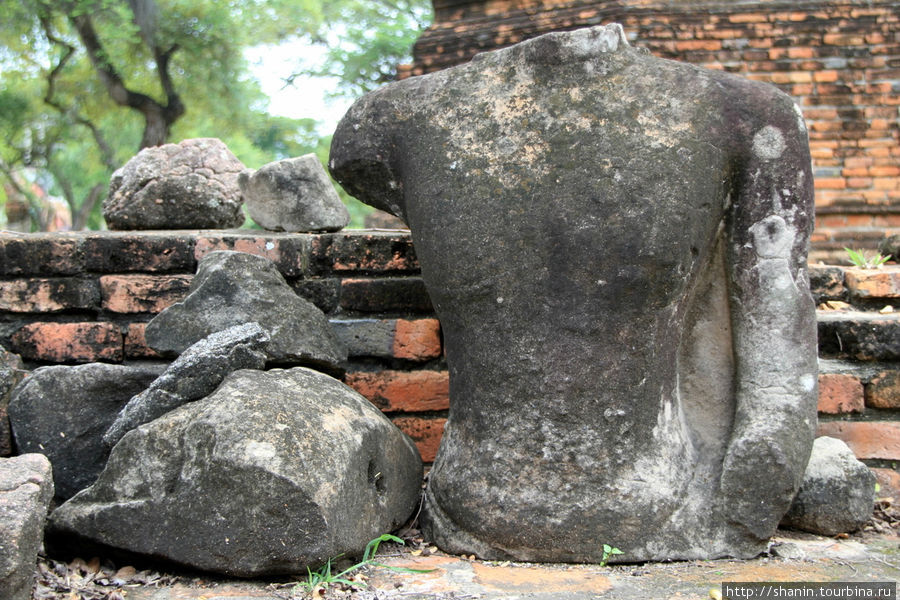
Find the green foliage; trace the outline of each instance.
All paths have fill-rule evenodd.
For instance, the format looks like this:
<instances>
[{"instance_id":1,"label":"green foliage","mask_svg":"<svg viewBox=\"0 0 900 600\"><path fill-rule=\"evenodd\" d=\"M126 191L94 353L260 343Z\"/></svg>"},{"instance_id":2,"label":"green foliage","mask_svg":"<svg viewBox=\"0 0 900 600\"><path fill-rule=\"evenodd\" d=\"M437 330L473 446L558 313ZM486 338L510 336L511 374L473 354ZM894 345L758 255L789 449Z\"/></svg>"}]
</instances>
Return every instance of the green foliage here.
<instances>
[{"instance_id":1,"label":"green foliage","mask_svg":"<svg viewBox=\"0 0 900 600\"><path fill-rule=\"evenodd\" d=\"M254 168L273 160L315 152L325 162L329 139L320 139L313 119L290 119L267 114L268 100L250 73L243 52L250 46L275 43L300 36L325 45L330 50L322 73L341 72L344 93L358 93L391 75L398 60L406 54L428 14L428 0L235 0L227 3L214 0L23 0L0 3L0 191L0 210L8 192L28 197L21 180L37 181L53 195L64 197L75 216L76 226L103 227L98 204L113 171L132 157L147 138L147 115L122 101L122 90L142 96L161 107L182 107L167 126L167 142L196 137L220 137L245 164ZM100 46L92 54L78 25L89 21ZM348 199L355 227L370 209ZM102 69L116 74L122 86L117 100Z\"/></svg>"},{"instance_id":2,"label":"green foliage","mask_svg":"<svg viewBox=\"0 0 900 600\"><path fill-rule=\"evenodd\" d=\"M409 60L412 44L432 19L430 0L323 0L321 4L322 20L320 26L310 28L310 39L326 48L324 62L318 66L305 66L297 74L334 77L339 81L338 95L355 98L395 78L398 65Z\"/></svg>"},{"instance_id":3,"label":"green foliage","mask_svg":"<svg viewBox=\"0 0 900 600\"><path fill-rule=\"evenodd\" d=\"M847 252L849 259L854 266L864 269L875 269L879 268L885 263L892 258L891 255L883 255L879 252L870 253L863 250L854 250L846 247L843 249Z\"/></svg>"},{"instance_id":4,"label":"green foliage","mask_svg":"<svg viewBox=\"0 0 900 600\"><path fill-rule=\"evenodd\" d=\"M325 564L315 571L307 568L308 573L307 580L298 583L295 587L295 591L302 590L311 593L318 589L326 589L329 585L338 584L347 586L366 587L366 583L358 581L350 581L347 577L366 566L376 566L400 572L413 573L426 573L432 570L419 570L388 566L375 562L375 556L381 543L390 541L404 545L403 540L391 534L384 534L368 542L361 561L337 573L332 573L333 562L341 558L341 555L328 559Z\"/></svg>"},{"instance_id":5,"label":"green foliage","mask_svg":"<svg viewBox=\"0 0 900 600\"><path fill-rule=\"evenodd\" d=\"M603 544L603 552L600 564L600 566L606 566L610 558L617 555L622 555L625 553L616 547L611 546L607 544Z\"/></svg>"}]
</instances>

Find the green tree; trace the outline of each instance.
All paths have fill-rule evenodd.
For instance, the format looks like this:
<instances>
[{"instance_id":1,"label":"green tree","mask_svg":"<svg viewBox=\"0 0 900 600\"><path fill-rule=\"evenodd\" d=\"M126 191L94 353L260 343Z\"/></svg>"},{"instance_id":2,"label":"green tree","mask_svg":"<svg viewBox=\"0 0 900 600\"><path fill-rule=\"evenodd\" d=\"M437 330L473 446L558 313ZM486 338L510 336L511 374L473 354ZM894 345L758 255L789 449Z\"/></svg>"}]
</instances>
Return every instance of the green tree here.
<instances>
[{"instance_id":1,"label":"green tree","mask_svg":"<svg viewBox=\"0 0 900 600\"><path fill-rule=\"evenodd\" d=\"M431 0L331 0L322 3L319 26L310 28L309 38L326 49L324 60L318 65L307 65L298 70L297 75L327 76L337 78L339 87L337 94L355 98L395 78L398 65L410 60L412 45L432 19Z\"/></svg>"},{"instance_id":2,"label":"green tree","mask_svg":"<svg viewBox=\"0 0 900 600\"><path fill-rule=\"evenodd\" d=\"M387 73L402 53L394 50L401 36L394 29L410 23L401 19L387 25L375 23L387 2L356 0L23 0L0 0L0 197L13 194L37 206L32 182L63 196L71 207L75 228L103 226L98 208L111 172L141 148L188 137L219 136L247 166L256 166L280 158L324 149L312 119L287 119L267 114L267 103L244 58L244 50L252 45L275 44L298 35L327 45L337 53L344 35L352 49L358 28L372 24L378 56L371 55L380 72ZM344 78L356 81L373 78L371 72L348 64ZM405 33L410 45L418 32L413 30ZM393 41L382 47L383 36Z\"/></svg>"}]
</instances>

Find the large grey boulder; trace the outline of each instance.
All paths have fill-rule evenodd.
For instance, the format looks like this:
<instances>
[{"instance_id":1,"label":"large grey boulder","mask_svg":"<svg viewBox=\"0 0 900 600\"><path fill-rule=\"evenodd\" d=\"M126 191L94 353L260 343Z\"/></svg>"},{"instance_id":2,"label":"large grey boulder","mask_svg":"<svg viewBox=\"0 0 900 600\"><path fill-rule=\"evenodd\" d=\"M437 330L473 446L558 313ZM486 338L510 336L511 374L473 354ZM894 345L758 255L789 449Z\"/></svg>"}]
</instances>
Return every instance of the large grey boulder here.
<instances>
[{"instance_id":1,"label":"large grey boulder","mask_svg":"<svg viewBox=\"0 0 900 600\"><path fill-rule=\"evenodd\" d=\"M103 437L103 442L110 447L114 445L129 431L160 416L186 403L206 396L214 390L229 373L241 369L263 369L266 363L265 347L269 340L269 334L256 322L236 326L214 333L191 346L182 354L146 389L129 400Z\"/></svg>"},{"instance_id":2,"label":"large grey boulder","mask_svg":"<svg viewBox=\"0 0 900 600\"><path fill-rule=\"evenodd\" d=\"M8 405L14 388L19 384L26 374L25 368L20 356L0 347L0 457L12 455L12 439L8 416Z\"/></svg>"},{"instance_id":3,"label":"large grey boulder","mask_svg":"<svg viewBox=\"0 0 900 600\"><path fill-rule=\"evenodd\" d=\"M164 559L191 567L238 576L305 573L308 564L318 564L340 553L359 554L369 540L404 523L418 503L423 465L414 444L361 395L329 376L301 367L288 370L234 371L211 396L183 406L126 434L113 450L106 468L95 484L53 512L50 527L56 538L62 536Z\"/></svg>"},{"instance_id":4,"label":"large grey boulder","mask_svg":"<svg viewBox=\"0 0 900 600\"><path fill-rule=\"evenodd\" d=\"M31 600L38 553L42 545L47 510L54 494L50 463L45 456L37 454L27 454L11 458L0 458L0 598L7 600Z\"/></svg>"},{"instance_id":5,"label":"large grey boulder","mask_svg":"<svg viewBox=\"0 0 900 600\"><path fill-rule=\"evenodd\" d=\"M244 220L238 176L245 167L220 140L213 138L200 138L144 149L113 174L107 199L103 203L102 212L109 228L121 230L218 228L240 227Z\"/></svg>"},{"instance_id":6,"label":"large grey boulder","mask_svg":"<svg viewBox=\"0 0 900 600\"><path fill-rule=\"evenodd\" d=\"M812 172L804 123L792 99L769 85L658 58L630 47L620 26L611 25L545 35L436 73L388 84L358 100L339 124L331 147L330 171L351 195L402 218L410 226L427 288L441 322L451 383L449 419L426 491L423 532L447 551L500 559L595 562L603 559L603 543L621 548L624 561L750 557L764 550L799 486L812 444L816 419L816 339L814 307L808 289L806 250L813 222Z\"/></svg>"},{"instance_id":7,"label":"large grey boulder","mask_svg":"<svg viewBox=\"0 0 900 600\"><path fill-rule=\"evenodd\" d=\"M296 294L273 264L265 258L245 253L218 250L207 255L199 263L197 273L184 300L167 308L149 322L145 331L145 339L150 347L165 355L179 354L196 342L215 332L244 323L257 322L269 333L270 339L266 350L271 362L312 366L331 372L340 372L342 363L346 360L346 351L338 341L324 314L314 305Z\"/></svg>"},{"instance_id":8,"label":"large grey boulder","mask_svg":"<svg viewBox=\"0 0 900 600\"><path fill-rule=\"evenodd\" d=\"M312 153L301 157L286 159L267 164L255 171L247 170L240 174L239 183L250 217L258 224L266 229L275 231L304 232L337 231L348 225L350 220L349 213L341 201L331 181L318 158Z\"/></svg>"},{"instance_id":9,"label":"large grey boulder","mask_svg":"<svg viewBox=\"0 0 900 600\"><path fill-rule=\"evenodd\" d=\"M815 440L810 458L799 490L782 522L783 526L828 536L856 531L871 519L874 509L876 477L867 466L857 459L850 448L841 440L828 437L820 437Z\"/></svg>"},{"instance_id":10,"label":"large grey boulder","mask_svg":"<svg viewBox=\"0 0 900 600\"><path fill-rule=\"evenodd\" d=\"M16 388L9 406L9 413L15 444L19 453L40 453L48 457L52 463L57 499L64 500L91 484L103 469L109 451L102 441L102 436L128 401L151 384L159 375L163 368L157 366L137 367L99 363L90 363L76 366L50 366L38 368Z\"/></svg>"}]
</instances>

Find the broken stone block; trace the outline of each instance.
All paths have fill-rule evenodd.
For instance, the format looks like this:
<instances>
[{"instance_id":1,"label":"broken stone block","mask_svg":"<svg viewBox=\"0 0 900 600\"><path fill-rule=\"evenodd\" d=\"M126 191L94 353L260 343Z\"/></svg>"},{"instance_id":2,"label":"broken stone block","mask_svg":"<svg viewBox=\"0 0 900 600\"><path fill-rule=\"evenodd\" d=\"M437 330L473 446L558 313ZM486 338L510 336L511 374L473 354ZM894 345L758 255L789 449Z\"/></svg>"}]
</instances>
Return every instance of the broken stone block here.
<instances>
[{"instance_id":1,"label":"broken stone block","mask_svg":"<svg viewBox=\"0 0 900 600\"><path fill-rule=\"evenodd\" d=\"M799 490L789 510L782 521L783 526L829 536L856 531L871 519L874 508L875 486L876 478L874 473L856 457L847 445L839 439L819 436L814 443L812 453Z\"/></svg>"},{"instance_id":2,"label":"broken stone block","mask_svg":"<svg viewBox=\"0 0 900 600\"><path fill-rule=\"evenodd\" d=\"M337 231L348 225L350 217L320 161L313 153L301 157L282 160L265 165L256 171L246 170L240 174L239 183L250 217L263 228L274 231L307 232Z\"/></svg>"},{"instance_id":3,"label":"broken stone block","mask_svg":"<svg viewBox=\"0 0 900 600\"><path fill-rule=\"evenodd\" d=\"M200 138L143 149L111 177L109 194L102 207L103 215L110 229L121 230L165 229L207 229L239 227L245 219L242 209L242 199L238 182L238 175L245 167L220 140L213 138Z\"/></svg>"},{"instance_id":4,"label":"broken stone block","mask_svg":"<svg viewBox=\"0 0 900 600\"><path fill-rule=\"evenodd\" d=\"M410 226L424 281L441 323L450 377L452 408L426 492L423 532L445 551L498 559L600 562L603 543L623 550L617 561L752 557L763 551L798 489L812 445L816 420L816 320L808 283L806 251L813 222L813 180L805 124L793 101L774 86L655 57L629 46L622 28L615 24L545 35L480 56L463 65L386 85L356 101L333 136L329 166L338 183L358 199L400 217Z\"/></svg>"},{"instance_id":5,"label":"broken stone block","mask_svg":"<svg viewBox=\"0 0 900 600\"><path fill-rule=\"evenodd\" d=\"M159 366L135 367L102 363L91 363L77 366L48 366L38 368L15 389L9 407L9 414L16 448L21 453L40 453L48 457L52 464L57 500L65 500L92 483L103 468L109 451L102 441L103 434L111 425L119 412L131 398L149 386L162 370Z\"/></svg>"},{"instance_id":6,"label":"broken stone block","mask_svg":"<svg viewBox=\"0 0 900 600\"><path fill-rule=\"evenodd\" d=\"M164 414L186 403L206 396L214 390L230 372L241 369L263 369L266 363L265 346L269 340L269 334L256 322L236 326L214 333L191 346L183 353L145 390L135 396L127 403L103 437L103 442L110 447L116 444L127 432Z\"/></svg>"},{"instance_id":7,"label":"broken stone block","mask_svg":"<svg viewBox=\"0 0 900 600\"><path fill-rule=\"evenodd\" d=\"M313 370L299 367L288 370L243 370L232 373L212 395L183 406L127 434L113 449L107 466L95 484L58 508L51 516L50 530L56 544L92 542L111 548L161 558L194 568L236 576L305 574L307 565L315 566L338 554L359 555L370 540L403 524L418 505L423 465L414 444L367 400L337 380Z\"/></svg>"},{"instance_id":8,"label":"broken stone block","mask_svg":"<svg viewBox=\"0 0 900 600\"><path fill-rule=\"evenodd\" d=\"M45 456L38 454L26 454L11 458L0 458L0 598L7 600L31 600L38 553L42 546L45 522L49 505L54 494L50 463Z\"/></svg>"},{"instance_id":9,"label":"broken stone block","mask_svg":"<svg viewBox=\"0 0 900 600\"><path fill-rule=\"evenodd\" d=\"M271 363L302 364L335 373L340 372L347 353L338 341L324 314L314 305L296 294L271 262L260 256L230 251L216 251L208 254L200 262L188 295L181 301L167 308L149 322L145 331L146 342L154 350L164 355L176 355L212 333L240 324L257 322L270 334L270 340L266 349Z\"/></svg>"}]
</instances>

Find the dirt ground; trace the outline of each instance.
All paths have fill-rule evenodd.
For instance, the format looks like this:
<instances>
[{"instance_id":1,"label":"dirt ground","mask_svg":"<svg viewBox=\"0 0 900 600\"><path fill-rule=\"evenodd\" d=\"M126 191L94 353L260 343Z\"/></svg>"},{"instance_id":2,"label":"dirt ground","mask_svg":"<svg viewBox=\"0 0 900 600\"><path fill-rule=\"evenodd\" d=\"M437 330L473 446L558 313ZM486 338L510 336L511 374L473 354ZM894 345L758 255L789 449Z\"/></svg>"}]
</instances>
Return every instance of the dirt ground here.
<instances>
[{"instance_id":1,"label":"dirt ground","mask_svg":"<svg viewBox=\"0 0 900 600\"><path fill-rule=\"evenodd\" d=\"M333 584L309 590L302 579L274 581L225 579L205 574L160 572L127 565L121 567L97 558L62 562L43 557L39 564L34 600L296 600L311 598L358 600L516 600L661 599L696 600L719 599L722 582L748 581L823 582L829 581L898 582L900 572L900 511L883 506L871 523L861 533L831 538L783 530L772 540L768 553L751 561L720 560L602 566L494 562L444 554L420 538L415 530L406 530L405 544L383 544L376 560L380 566L369 565L345 576L351 584ZM338 563L334 573L345 566Z\"/></svg>"}]
</instances>

